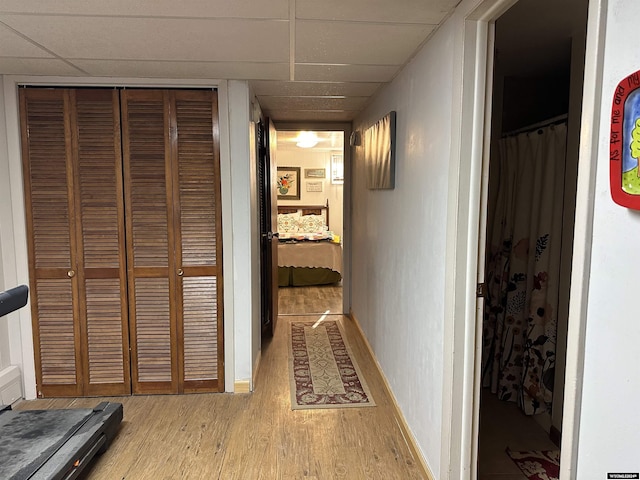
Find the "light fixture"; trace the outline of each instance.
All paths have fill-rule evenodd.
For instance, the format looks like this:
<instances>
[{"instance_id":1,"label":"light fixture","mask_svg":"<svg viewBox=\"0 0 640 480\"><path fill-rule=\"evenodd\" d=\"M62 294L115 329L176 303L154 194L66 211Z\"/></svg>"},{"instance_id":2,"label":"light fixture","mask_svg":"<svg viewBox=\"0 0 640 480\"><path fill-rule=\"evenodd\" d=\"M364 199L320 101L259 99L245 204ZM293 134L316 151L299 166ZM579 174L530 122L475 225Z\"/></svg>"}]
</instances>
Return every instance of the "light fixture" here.
<instances>
[{"instance_id":1,"label":"light fixture","mask_svg":"<svg viewBox=\"0 0 640 480\"><path fill-rule=\"evenodd\" d=\"M296 139L297 142L296 145L301 148L311 148L317 145L319 139L315 133L311 131L300 131Z\"/></svg>"}]
</instances>

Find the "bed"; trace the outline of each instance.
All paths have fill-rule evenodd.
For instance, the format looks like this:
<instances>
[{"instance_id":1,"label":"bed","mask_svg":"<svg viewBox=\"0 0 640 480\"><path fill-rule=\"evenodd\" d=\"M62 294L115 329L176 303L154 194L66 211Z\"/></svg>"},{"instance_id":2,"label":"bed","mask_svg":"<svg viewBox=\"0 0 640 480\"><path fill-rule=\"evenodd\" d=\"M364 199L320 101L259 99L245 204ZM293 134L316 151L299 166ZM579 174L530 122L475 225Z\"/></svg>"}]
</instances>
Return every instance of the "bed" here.
<instances>
[{"instance_id":1,"label":"bed","mask_svg":"<svg viewBox=\"0 0 640 480\"><path fill-rule=\"evenodd\" d=\"M340 282L342 278L342 247L340 243L340 239L329 230L329 208L328 204L317 206L278 206L278 231L279 235L278 254L278 283L279 287L296 286L326 285Z\"/></svg>"}]
</instances>

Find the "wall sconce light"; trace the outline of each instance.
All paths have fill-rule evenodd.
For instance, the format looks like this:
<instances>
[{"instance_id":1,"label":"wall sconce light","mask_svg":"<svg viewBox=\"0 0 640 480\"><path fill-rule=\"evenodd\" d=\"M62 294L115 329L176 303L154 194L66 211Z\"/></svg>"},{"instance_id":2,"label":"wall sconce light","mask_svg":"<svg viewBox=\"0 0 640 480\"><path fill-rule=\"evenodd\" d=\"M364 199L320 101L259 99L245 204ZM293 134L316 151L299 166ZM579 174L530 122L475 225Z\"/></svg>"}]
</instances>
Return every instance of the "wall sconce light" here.
<instances>
[{"instance_id":1,"label":"wall sconce light","mask_svg":"<svg viewBox=\"0 0 640 480\"><path fill-rule=\"evenodd\" d=\"M350 138L350 145L353 146L360 146L361 144L361 138L360 131L356 130L351 133Z\"/></svg>"}]
</instances>

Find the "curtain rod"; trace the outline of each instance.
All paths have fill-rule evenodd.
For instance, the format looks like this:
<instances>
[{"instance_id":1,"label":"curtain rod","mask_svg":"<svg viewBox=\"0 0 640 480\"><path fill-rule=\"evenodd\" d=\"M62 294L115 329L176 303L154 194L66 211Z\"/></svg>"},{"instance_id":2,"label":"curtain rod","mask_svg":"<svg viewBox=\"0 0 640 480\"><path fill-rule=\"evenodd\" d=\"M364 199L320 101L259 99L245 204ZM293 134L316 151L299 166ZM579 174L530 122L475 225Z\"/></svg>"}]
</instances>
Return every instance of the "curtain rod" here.
<instances>
[{"instance_id":1,"label":"curtain rod","mask_svg":"<svg viewBox=\"0 0 640 480\"><path fill-rule=\"evenodd\" d=\"M524 127L502 134L502 137L515 135L518 134L535 130L536 129L548 126L568 119L568 114L563 114L531 125Z\"/></svg>"}]
</instances>

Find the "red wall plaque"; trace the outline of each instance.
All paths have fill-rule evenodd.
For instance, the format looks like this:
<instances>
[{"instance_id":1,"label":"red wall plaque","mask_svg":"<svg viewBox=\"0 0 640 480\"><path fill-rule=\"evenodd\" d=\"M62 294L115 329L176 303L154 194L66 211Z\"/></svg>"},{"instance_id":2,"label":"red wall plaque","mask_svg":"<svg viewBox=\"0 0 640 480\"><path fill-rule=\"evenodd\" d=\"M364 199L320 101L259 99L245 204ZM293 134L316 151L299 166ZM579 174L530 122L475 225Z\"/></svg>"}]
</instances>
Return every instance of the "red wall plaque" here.
<instances>
[{"instance_id":1,"label":"red wall plaque","mask_svg":"<svg viewBox=\"0 0 640 480\"><path fill-rule=\"evenodd\" d=\"M612 198L617 204L634 209L640 209L640 74L640 70L622 80L618 85L614 93L611 120L610 151L610 186Z\"/></svg>"}]
</instances>

